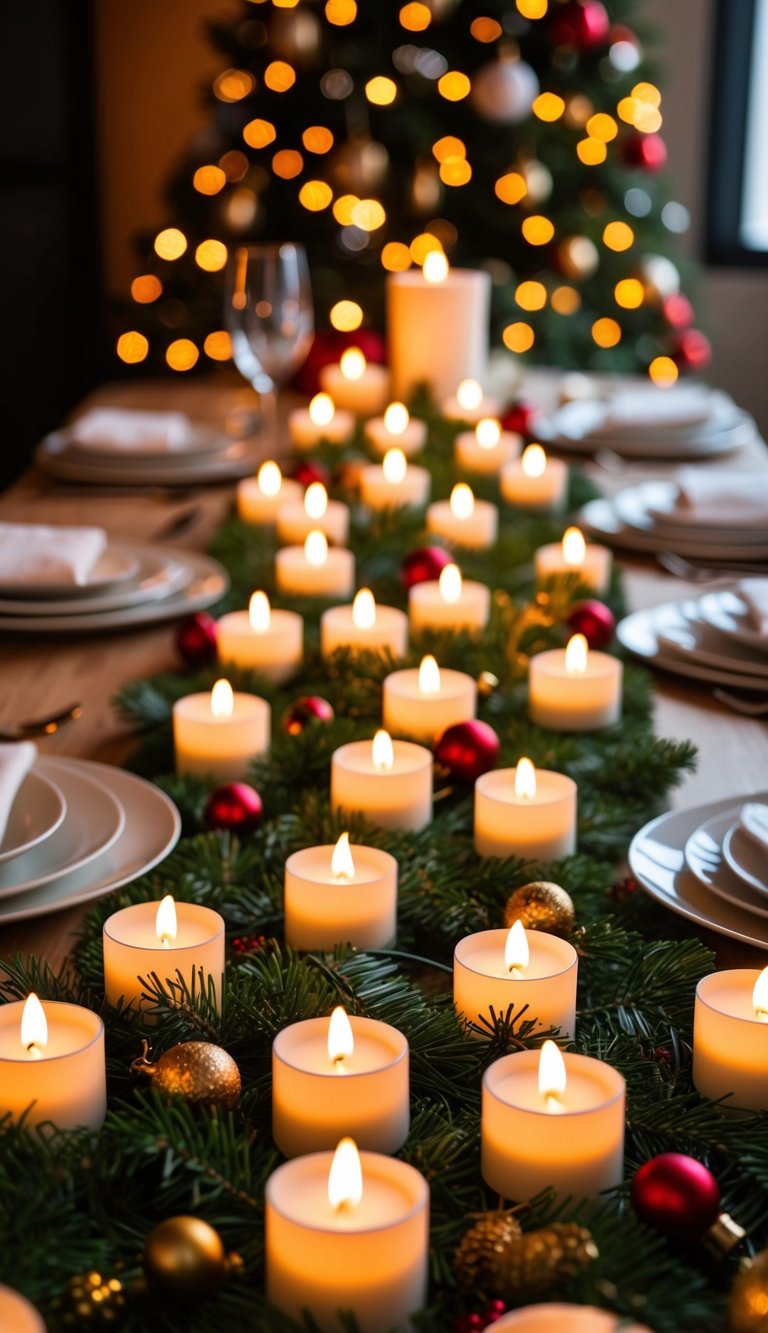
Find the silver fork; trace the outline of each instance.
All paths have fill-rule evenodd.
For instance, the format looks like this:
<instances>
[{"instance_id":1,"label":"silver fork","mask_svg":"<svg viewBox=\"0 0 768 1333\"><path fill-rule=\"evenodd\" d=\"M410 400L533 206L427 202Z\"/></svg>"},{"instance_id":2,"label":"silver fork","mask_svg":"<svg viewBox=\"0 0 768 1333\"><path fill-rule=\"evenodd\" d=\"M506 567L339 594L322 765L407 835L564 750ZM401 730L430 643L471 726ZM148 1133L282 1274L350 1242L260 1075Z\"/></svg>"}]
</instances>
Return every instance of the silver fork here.
<instances>
[{"instance_id":1,"label":"silver fork","mask_svg":"<svg viewBox=\"0 0 768 1333\"><path fill-rule=\"evenodd\" d=\"M746 699L719 688L715 688L712 695L732 710L746 716L757 717L768 717L768 698L754 700Z\"/></svg>"},{"instance_id":2,"label":"silver fork","mask_svg":"<svg viewBox=\"0 0 768 1333\"><path fill-rule=\"evenodd\" d=\"M43 718L14 725L0 726L0 741L20 741L40 736L53 734L67 723L80 717L83 711L81 703L76 703L55 713Z\"/></svg>"}]
</instances>

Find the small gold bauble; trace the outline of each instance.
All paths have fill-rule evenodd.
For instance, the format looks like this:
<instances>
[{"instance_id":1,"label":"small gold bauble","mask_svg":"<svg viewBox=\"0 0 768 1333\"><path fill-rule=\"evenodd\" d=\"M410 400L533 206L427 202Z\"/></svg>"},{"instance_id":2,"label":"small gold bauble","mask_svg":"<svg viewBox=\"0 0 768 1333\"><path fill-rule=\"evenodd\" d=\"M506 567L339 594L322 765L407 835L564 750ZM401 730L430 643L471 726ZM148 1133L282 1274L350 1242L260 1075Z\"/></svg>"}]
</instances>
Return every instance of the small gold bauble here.
<instances>
[{"instance_id":1,"label":"small gold bauble","mask_svg":"<svg viewBox=\"0 0 768 1333\"><path fill-rule=\"evenodd\" d=\"M154 1086L165 1095L182 1097L189 1105L231 1109L237 1103L241 1090L241 1078L237 1064L225 1050L212 1043L200 1042L184 1042L165 1051L153 1065L146 1060L147 1047L145 1042L144 1055L134 1062L132 1070L149 1075L153 1080Z\"/></svg>"},{"instance_id":2,"label":"small gold bauble","mask_svg":"<svg viewBox=\"0 0 768 1333\"><path fill-rule=\"evenodd\" d=\"M126 1311L126 1301L123 1283L116 1277L106 1277L95 1271L73 1276L69 1281L65 1290L53 1303L53 1327L57 1330L95 1330L119 1328Z\"/></svg>"},{"instance_id":3,"label":"small gold bauble","mask_svg":"<svg viewBox=\"0 0 768 1333\"><path fill-rule=\"evenodd\" d=\"M764 1250L756 1255L749 1267L737 1276L731 1289L728 1306L728 1333L765 1333L768 1328L768 1250Z\"/></svg>"},{"instance_id":4,"label":"small gold bauble","mask_svg":"<svg viewBox=\"0 0 768 1333\"><path fill-rule=\"evenodd\" d=\"M505 1255L501 1256L494 1293L507 1302L533 1301L550 1295L554 1289L568 1279L584 1271L598 1256L597 1247L590 1232L584 1227L571 1223L555 1223L544 1228L525 1234L516 1245L511 1245Z\"/></svg>"},{"instance_id":5,"label":"small gold bauble","mask_svg":"<svg viewBox=\"0 0 768 1333\"><path fill-rule=\"evenodd\" d=\"M500 1255L507 1252L509 1245L519 1242L523 1232L513 1212L499 1210L480 1215L465 1234L455 1252L455 1270L460 1286L466 1291L479 1296L496 1295L494 1285Z\"/></svg>"},{"instance_id":6,"label":"small gold bauble","mask_svg":"<svg viewBox=\"0 0 768 1333\"><path fill-rule=\"evenodd\" d=\"M229 1264L222 1240L217 1231L201 1219L183 1215L166 1219L153 1228L146 1240L142 1262L147 1281L152 1289L163 1294L186 1298L212 1294L227 1280Z\"/></svg>"},{"instance_id":7,"label":"small gold bauble","mask_svg":"<svg viewBox=\"0 0 768 1333\"><path fill-rule=\"evenodd\" d=\"M504 925L510 927L519 919L527 929L538 930L566 937L572 932L575 918L574 904L567 892L556 883L536 880L517 889L509 896L504 913Z\"/></svg>"}]
</instances>

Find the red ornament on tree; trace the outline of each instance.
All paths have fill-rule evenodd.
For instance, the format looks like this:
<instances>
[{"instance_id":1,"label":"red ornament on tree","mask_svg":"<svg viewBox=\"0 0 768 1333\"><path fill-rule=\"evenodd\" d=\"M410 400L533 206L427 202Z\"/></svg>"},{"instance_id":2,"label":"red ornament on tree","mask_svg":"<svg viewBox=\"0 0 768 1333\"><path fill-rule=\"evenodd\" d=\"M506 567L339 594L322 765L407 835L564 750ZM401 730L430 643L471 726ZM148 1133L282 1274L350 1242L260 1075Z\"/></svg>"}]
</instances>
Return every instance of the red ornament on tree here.
<instances>
[{"instance_id":1,"label":"red ornament on tree","mask_svg":"<svg viewBox=\"0 0 768 1333\"><path fill-rule=\"evenodd\" d=\"M621 147L622 157L627 166L650 172L656 172L663 168L667 159L667 150L663 139L657 134L632 134L625 137Z\"/></svg>"},{"instance_id":2,"label":"red ornament on tree","mask_svg":"<svg viewBox=\"0 0 768 1333\"><path fill-rule=\"evenodd\" d=\"M290 470L290 477L306 487L316 482L323 484L327 489L329 485L329 472L323 465L300 459Z\"/></svg>"},{"instance_id":3,"label":"red ornament on tree","mask_svg":"<svg viewBox=\"0 0 768 1333\"><path fill-rule=\"evenodd\" d=\"M217 655L217 625L215 619L206 612L197 612L187 617L178 625L175 635L176 648L183 661L190 667L199 667L214 661Z\"/></svg>"},{"instance_id":4,"label":"red ornament on tree","mask_svg":"<svg viewBox=\"0 0 768 1333\"><path fill-rule=\"evenodd\" d=\"M709 364L712 354L711 343L699 329L689 329L680 336L673 358L677 365L683 370L699 370Z\"/></svg>"},{"instance_id":5,"label":"red ornament on tree","mask_svg":"<svg viewBox=\"0 0 768 1333\"><path fill-rule=\"evenodd\" d=\"M450 776L457 781L469 784L494 767L500 752L499 735L486 723L478 719L450 725L435 742L434 755L437 762L449 771Z\"/></svg>"},{"instance_id":6,"label":"red ornament on tree","mask_svg":"<svg viewBox=\"0 0 768 1333\"><path fill-rule=\"evenodd\" d=\"M506 1306L502 1300L492 1300L482 1313L474 1313L462 1316L455 1320L453 1326L453 1333L480 1333L499 1320L506 1311Z\"/></svg>"},{"instance_id":7,"label":"red ornament on tree","mask_svg":"<svg viewBox=\"0 0 768 1333\"><path fill-rule=\"evenodd\" d=\"M549 29L550 38L554 45L571 45L582 51L590 50L602 44L607 40L610 29L610 20L605 7L597 0L569 0L567 4L556 6Z\"/></svg>"},{"instance_id":8,"label":"red ornament on tree","mask_svg":"<svg viewBox=\"0 0 768 1333\"><path fill-rule=\"evenodd\" d=\"M244 834L251 832L259 825L263 812L263 804L259 793L250 785L243 783L230 783L217 788L211 793L205 805L204 818L207 827L213 830Z\"/></svg>"},{"instance_id":9,"label":"red ornament on tree","mask_svg":"<svg viewBox=\"0 0 768 1333\"><path fill-rule=\"evenodd\" d=\"M339 362L342 352L349 346L359 347L369 362L386 364L386 345L384 339L373 331L360 329L352 333L328 332L317 334L304 364L293 380L293 386L302 393L313 395L319 390L319 372L322 367Z\"/></svg>"},{"instance_id":10,"label":"red ornament on tree","mask_svg":"<svg viewBox=\"0 0 768 1333\"><path fill-rule=\"evenodd\" d=\"M714 1224L720 1214L720 1189L713 1175L703 1164L688 1156L677 1153L664 1153L645 1163L634 1176L631 1187L631 1202L639 1218L662 1233L678 1241L695 1242Z\"/></svg>"},{"instance_id":11,"label":"red ornament on tree","mask_svg":"<svg viewBox=\"0 0 768 1333\"><path fill-rule=\"evenodd\" d=\"M402 562L400 574L403 586L408 589L422 582L437 580L441 572L448 564L453 563L451 555L443 547L429 546L415 549L408 553Z\"/></svg>"},{"instance_id":12,"label":"red ornament on tree","mask_svg":"<svg viewBox=\"0 0 768 1333\"><path fill-rule=\"evenodd\" d=\"M516 402L509 407L501 420L502 430L515 432L524 436L531 433L534 421L539 412L535 406L522 402Z\"/></svg>"},{"instance_id":13,"label":"red ornament on tree","mask_svg":"<svg viewBox=\"0 0 768 1333\"><path fill-rule=\"evenodd\" d=\"M296 736L300 734L312 723L329 723L333 721L335 716L334 710L330 703L320 696L305 696L294 701L286 710L282 718L282 728L289 735Z\"/></svg>"},{"instance_id":14,"label":"red ornament on tree","mask_svg":"<svg viewBox=\"0 0 768 1333\"><path fill-rule=\"evenodd\" d=\"M598 600L588 600L577 603L570 609L567 619L568 626L575 633L583 634L590 648L598 650L610 643L614 636L616 621L610 608Z\"/></svg>"}]
</instances>

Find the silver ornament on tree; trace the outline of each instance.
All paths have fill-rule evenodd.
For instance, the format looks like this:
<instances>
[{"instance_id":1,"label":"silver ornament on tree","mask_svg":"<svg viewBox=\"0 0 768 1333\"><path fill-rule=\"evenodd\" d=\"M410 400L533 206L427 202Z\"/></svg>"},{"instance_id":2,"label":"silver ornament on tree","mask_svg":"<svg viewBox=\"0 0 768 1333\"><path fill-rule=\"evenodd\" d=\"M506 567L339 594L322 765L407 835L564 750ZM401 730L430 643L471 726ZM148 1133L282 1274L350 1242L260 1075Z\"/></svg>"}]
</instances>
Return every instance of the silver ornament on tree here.
<instances>
[{"instance_id":1,"label":"silver ornament on tree","mask_svg":"<svg viewBox=\"0 0 768 1333\"><path fill-rule=\"evenodd\" d=\"M680 274L673 261L664 256L654 255L646 255L642 261L640 267L640 275L649 296L658 300L662 300L677 294L680 288Z\"/></svg>"},{"instance_id":2,"label":"silver ornament on tree","mask_svg":"<svg viewBox=\"0 0 768 1333\"><path fill-rule=\"evenodd\" d=\"M473 77L470 102L477 114L490 123L500 125L519 124L530 116L532 104L540 89L538 78L533 69L519 58L509 53L501 53L500 58L481 67Z\"/></svg>"}]
</instances>

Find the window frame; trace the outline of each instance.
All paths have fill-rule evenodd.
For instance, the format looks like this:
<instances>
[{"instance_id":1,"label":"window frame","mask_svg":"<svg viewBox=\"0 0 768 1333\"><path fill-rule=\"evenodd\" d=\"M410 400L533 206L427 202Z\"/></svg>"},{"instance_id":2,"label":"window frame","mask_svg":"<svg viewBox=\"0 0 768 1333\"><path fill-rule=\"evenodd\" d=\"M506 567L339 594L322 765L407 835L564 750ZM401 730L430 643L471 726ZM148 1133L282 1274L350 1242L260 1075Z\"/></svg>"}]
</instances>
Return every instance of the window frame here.
<instances>
[{"instance_id":1,"label":"window frame","mask_svg":"<svg viewBox=\"0 0 768 1333\"><path fill-rule=\"evenodd\" d=\"M741 237L744 174L747 142L748 113L751 93L752 53L756 22L757 0L718 0L715 19L711 81L711 110L705 244L705 258L709 265L744 267L768 267L768 249L756 250L746 246Z\"/></svg>"}]
</instances>

